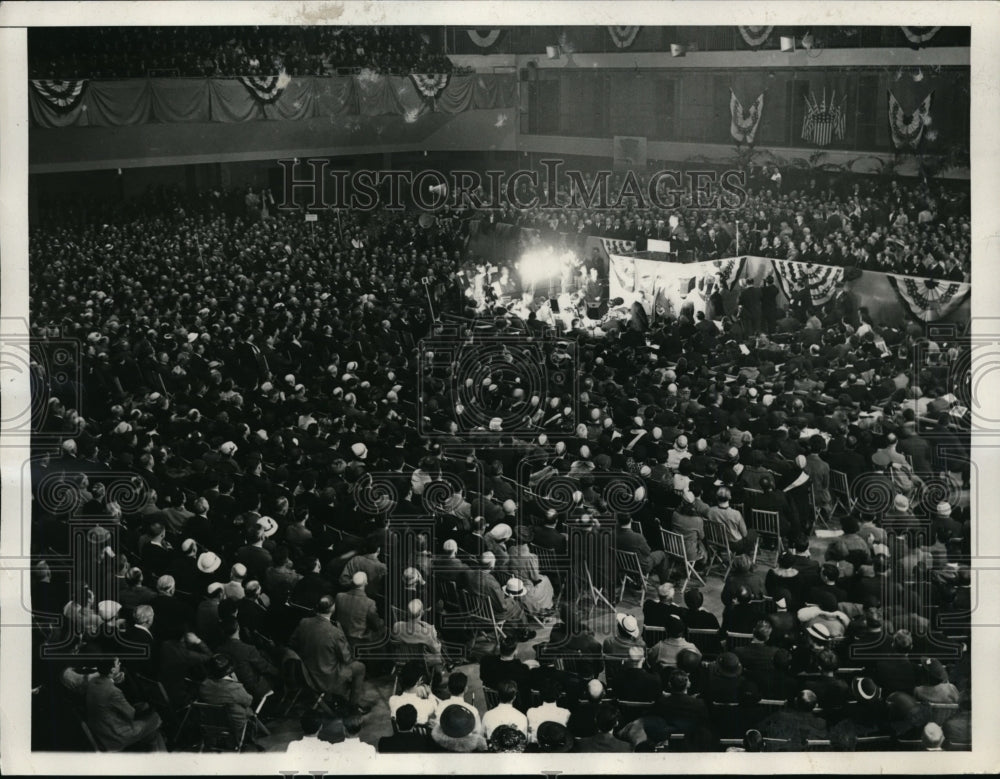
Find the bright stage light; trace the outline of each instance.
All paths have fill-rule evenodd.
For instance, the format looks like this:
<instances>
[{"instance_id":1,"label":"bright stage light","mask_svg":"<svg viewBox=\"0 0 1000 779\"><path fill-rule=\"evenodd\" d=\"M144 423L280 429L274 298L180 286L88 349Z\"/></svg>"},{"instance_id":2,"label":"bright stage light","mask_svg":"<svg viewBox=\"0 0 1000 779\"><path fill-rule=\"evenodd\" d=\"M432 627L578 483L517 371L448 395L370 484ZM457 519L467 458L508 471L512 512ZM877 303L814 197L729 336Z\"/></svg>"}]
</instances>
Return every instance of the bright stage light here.
<instances>
[{"instance_id":1,"label":"bright stage light","mask_svg":"<svg viewBox=\"0 0 1000 779\"><path fill-rule=\"evenodd\" d=\"M523 284L535 284L560 275L567 262L571 261L572 255L558 255L551 249L529 251L524 254L518 264L519 273Z\"/></svg>"}]
</instances>

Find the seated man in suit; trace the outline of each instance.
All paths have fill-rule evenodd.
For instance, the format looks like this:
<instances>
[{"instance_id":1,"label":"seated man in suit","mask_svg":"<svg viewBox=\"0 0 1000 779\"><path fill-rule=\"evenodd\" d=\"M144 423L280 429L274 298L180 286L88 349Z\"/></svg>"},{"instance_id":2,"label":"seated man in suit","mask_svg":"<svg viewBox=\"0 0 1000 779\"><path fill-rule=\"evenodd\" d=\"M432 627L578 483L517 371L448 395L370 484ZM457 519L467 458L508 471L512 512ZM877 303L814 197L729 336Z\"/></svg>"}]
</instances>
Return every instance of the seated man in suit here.
<instances>
[{"instance_id":1,"label":"seated man in suit","mask_svg":"<svg viewBox=\"0 0 1000 779\"><path fill-rule=\"evenodd\" d=\"M87 683L86 692L87 725L102 748L110 752L118 752L132 748L147 751L166 751L165 743L159 731L161 723L159 715L152 711L143 711L132 706L115 684L113 679L122 668L117 657L103 656L95 660L97 675Z\"/></svg>"},{"instance_id":2,"label":"seated man in suit","mask_svg":"<svg viewBox=\"0 0 1000 779\"><path fill-rule=\"evenodd\" d=\"M433 743L424 732L418 732L414 730L417 719L417 712L414 706L406 703L395 711L396 732L389 736L382 737L379 741L377 747L379 753L417 753L435 751L432 747Z\"/></svg>"},{"instance_id":3,"label":"seated man in suit","mask_svg":"<svg viewBox=\"0 0 1000 779\"><path fill-rule=\"evenodd\" d=\"M300 655L303 663L321 689L340 697L348 697L352 708L357 713L363 713L368 710L361 703L365 676L365 667L361 662L354 660L352 650L341 628L333 622L334 604L332 597L324 596L318 602L315 615L301 620L289 639L288 646Z\"/></svg>"}]
</instances>

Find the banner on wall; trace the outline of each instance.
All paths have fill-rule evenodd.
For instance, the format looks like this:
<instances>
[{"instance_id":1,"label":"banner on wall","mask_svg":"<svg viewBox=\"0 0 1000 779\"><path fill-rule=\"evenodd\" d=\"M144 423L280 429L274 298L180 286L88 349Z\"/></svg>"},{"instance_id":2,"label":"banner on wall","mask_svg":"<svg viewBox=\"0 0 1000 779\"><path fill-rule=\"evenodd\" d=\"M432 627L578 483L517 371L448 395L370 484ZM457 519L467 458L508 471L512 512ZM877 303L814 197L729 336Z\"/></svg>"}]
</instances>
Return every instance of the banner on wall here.
<instances>
[{"instance_id":1,"label":"banner on wall","mask_svg":"<svg viewBox=\"0 0 1000 779\"><path fill-rule=\"evenodd\" d=\"M467 33L471 41L479 48L486 49L491 47L497 43L503 31L495 28L482 30L478 29L468 29Z\"/></svg>"},{"instance_id":2,"label":"banner on wall","mask_svg":"<svg viewBox=\"0 0 1000 779\"><path fill-rule=\"evenodd\" d=\"M728 288L732 288L742 275L745 269L747 261L747 257L739 257L737 258L713 260L712 265L716 268L718 273Z\"/></svg>"},{"instance_id":3,"label":"banner on wall","mask_svg":"<svg viewBox=\"0 0 1000 779\"><path fill-rule=\"evenodd\" d=\"M924 132L925 127L930 124L930 111L933 92L929 93L911 115L907 116L898 101L890 90L888 94L889 106L889 121L893 145L897 148L908 148L915 149L919 144Z\"/></svg>"},{"instance_id":4,"label":"banner on wall","mask_svg":"<svg viewBox=\"0 0 1000 779\"><path fill-rule=\"evenodd\" d=\"M239 82L251 93L256 100L263 103L274 103L292 80L284 70L277 75L268 77L248 76L242 76L238 77Z\"/></svg>"},{"instance_id":5,"label":"banner on wall","mask_svg":"<svg viewBox=\"0 0 1000 779\"><path fill-rule=\"evenodd\" d=\"M604 238L600 238L604 250L609 256L615 254L624 255L634 253L636 245L634 241L618 239Z\"/></svg>"},{"instance_id":6,"label":"banner on wall","mask_svg":"<svg viewBox=\"0 0 1000 779\"><path fill-rule=\"evenodd\" d=\"M766 42L773 30L773 26L759 26L749 25L747 26L737 26L738 31L747 45L756 49Z\"/></svg>"},{"instance_id":7,"label":"banner on wall","mask_svg":"<svg viewBox=\"0 0 1000 779\"><path fill-rule=\"evenodd\" d=\"M804 289L808 289L813 306L821 306L830 301L843 281L845 268L839 267L773 259L772 264L780 289L788 300L795 300Z\"/></svg>"},{"instance_id":8,"label":"banner on wall","mask_svg":"<svg viewBox=\"0 0 1000 779\"><path fill-rule=\"evenodd\" d=\"M609 26L608 31L612 41L615 46L620 49L627 49L633 44L641 28L640 26Z\"/></svg>"},{"instance_id":9,"label":"banner on wall","mask_svg":"<svg viewBox=\"0 0 1000 779\"><path fill-rule=\"evenodd\" d=\"M901 29L908 41L913 44L919 45L925 43L934 37L940 29L940 26L901 26Z\"/></svg>"},{"instance_id":10,"label":"banner on wall","mask_svg":"<svg viewBox=\"0 0 1000 779\"><path fill-rule=\"evenodd\" d=\"M450 78L450 74L419 74L411 73L409 77L417 90L422 95L427 98L434 99L440 95L448 85Z\"/></svg>"},{"instance_id":11,"label":"banner on wall","mask_svg":"<svg viewBox=\"0 0 1000 779\"><path fill-rule=\"evenodd\" d=\"M918 319L925 322L932 322L946 316L959 306L970 292L971 284L967 283L914 277L888 273L887 278L897 294L905 303L911 314Z\"/></svg>"},{"instance_id":12,"label":"banner on wall","mask_svg":"<svg viewBox=\"0 0 1000 779\"><path fill-rule=\"evenodd\" d=\"M63 80L38 79L30 81L36 93L53 109L59 113L65 113L74 109L79 103L82 98L87 82L86 80Z\"/></svg>"},{"instance_id":13,"label":"banner on wall","mask_svg":"<svg viewBox=\"0 0 1000 779\"><path fill-rule=\"evenodd\" d=\"M762 92L751 105L749 109L745 111L741 102L737 97L735 93L731 88L730 110L731 114L731 135L739 143L753 144L755 135L761 118L764 100L764 93Z\"/></svg>"},{"instance_id":14,"label":"banner on wall","mask_svg":"<svg viewBox=\"0 0 1000 779\"><path fill-rule=\"evenodd\" d=\"M844 140L846 121L846 95L838 103L835 90L828 103L825 88L820 102L811 91L805 98L806 109L803 122L802 139L822 147L829 145L833 139Z\"/></svg>"}]
</instances>

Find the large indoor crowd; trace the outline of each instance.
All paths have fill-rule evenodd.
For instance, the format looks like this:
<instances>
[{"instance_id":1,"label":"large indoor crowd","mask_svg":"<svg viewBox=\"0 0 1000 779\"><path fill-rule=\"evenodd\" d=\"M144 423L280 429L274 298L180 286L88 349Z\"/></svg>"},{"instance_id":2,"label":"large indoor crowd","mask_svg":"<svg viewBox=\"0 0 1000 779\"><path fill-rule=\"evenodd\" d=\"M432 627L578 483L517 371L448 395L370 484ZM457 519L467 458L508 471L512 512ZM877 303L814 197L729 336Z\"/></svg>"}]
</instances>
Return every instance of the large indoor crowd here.
<instances>
[{"instance_id":1,"label":"large indoor crowd","mask_svg":"<svg viewBox=\"0 0 1000 779\"><path fill-rule=\"evenodd\" d=\"M541 179L537 194L544 207L521 210L509 204L498 211L496 220L568 235L592 235L644 243L651 239L670 242L670 251L692 261L751 255L967 282L971 273L969 183L836 173L752 165L739 201L723 202L723 197L736 197L731 183L728 195L722 188L718 171L710 187L704 175L699 184L704 190L699 194L690 175L658 178L658 202L678 207L660 208L648 194L652 174L637 175L643 200L628 196L623 173L615 173L608 181L608 207L584 207L588 197L571 186L568 178L557 188L560 208L548 208L545 179ZM588 190L599 194L595 175L582 178Z\"/></svg>"},{"instance_id":2,"label":"large indoor crowd","mask_svg":"<svg viewBox=\"0 0 1000 779\"><path fill-rule=\"evenodd\" d=\"M548 338L533 311L518 317L506 303L519 296L516 279L471 309L462 279L484 261L469 255L461 228L429 227L413 212L352 213L307 224L299 214L228 214L209 197L77 225L54 215L32 229L30 246L35 432L32 466L32 588L36 749L163 750L265 748L276 722L295 722L289 753L744 751L970 748L968 421L950 383L948 360L958 342L874 320L864 307L774 311L783 326L770 336L744 331L733 310L632 320L599 331L582 315L559 337ZM962 264L969 214L938 193L928 220L922 192L895 182L884 191L759 193L745 212L761 238L835 248L839 262L900 237L910 254L950 247ZM692 242L728 216L682 212ZM521 348L539 357L530 371Z\"/></svg>"},{"instance_id":3,"label":"large indoor crowd","mask_svg":"<svg viewBox=\"0 0 1000 779\"><path fill-rule=\"evenodd\" d=\"M407 27L312 27L94 27L83 37L77 29L32 30L28 64L30 77L49 79L104 78L141 78L152 76L218 77L273 76L285 71L289 76L320 76L365 69L383 74L452 73L452 63L427 32Z\"/></svg>"}]
</instances>

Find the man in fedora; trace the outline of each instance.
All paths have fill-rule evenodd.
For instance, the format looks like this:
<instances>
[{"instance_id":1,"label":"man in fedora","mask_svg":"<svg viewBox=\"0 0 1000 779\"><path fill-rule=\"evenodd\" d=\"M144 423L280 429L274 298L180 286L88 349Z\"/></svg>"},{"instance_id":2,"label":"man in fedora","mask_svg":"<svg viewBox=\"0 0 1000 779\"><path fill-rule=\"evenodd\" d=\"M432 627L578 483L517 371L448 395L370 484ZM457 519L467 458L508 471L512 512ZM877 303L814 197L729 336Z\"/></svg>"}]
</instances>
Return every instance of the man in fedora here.
<instances>
[{"instance_id":1,"label":"man in fedora","mask_svg":"<svg viewBox=\"0 0 1000 779\"><path fill-rule=\"evenodd\" d=\"M504 622L504 631L512 631L522 640L528 640L536 635L535 631L526 629L527 616L519 602L504 591L493 572L496 565L496 557L492 552L486 551L480 555L478 568L470 571L468 582L469 590L475 595L488 598L492 604L496 620Z\"/></svg>"}]
</instances>

